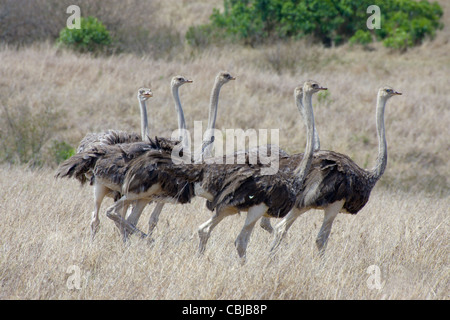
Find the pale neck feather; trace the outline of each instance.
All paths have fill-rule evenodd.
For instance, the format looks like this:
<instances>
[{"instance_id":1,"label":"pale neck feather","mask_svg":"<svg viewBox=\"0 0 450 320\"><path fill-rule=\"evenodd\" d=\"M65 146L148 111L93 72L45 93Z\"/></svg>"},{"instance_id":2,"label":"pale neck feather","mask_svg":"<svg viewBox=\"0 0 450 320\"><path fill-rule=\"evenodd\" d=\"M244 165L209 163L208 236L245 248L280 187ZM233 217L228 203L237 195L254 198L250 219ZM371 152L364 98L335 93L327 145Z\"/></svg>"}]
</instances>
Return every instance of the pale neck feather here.
<instances>
[{"instance_id":1,"label":"pale neck feather","mask_svg":"<svg viewBox=\"0 0 450 320\"><path fill-rule=\"evenodd\" d=\"M146 101L144 100L139 99L140 108L141 122L141 137L142 141L150 142L149 141L149 130L147 112Z\"/></svg>"}]
</instances>

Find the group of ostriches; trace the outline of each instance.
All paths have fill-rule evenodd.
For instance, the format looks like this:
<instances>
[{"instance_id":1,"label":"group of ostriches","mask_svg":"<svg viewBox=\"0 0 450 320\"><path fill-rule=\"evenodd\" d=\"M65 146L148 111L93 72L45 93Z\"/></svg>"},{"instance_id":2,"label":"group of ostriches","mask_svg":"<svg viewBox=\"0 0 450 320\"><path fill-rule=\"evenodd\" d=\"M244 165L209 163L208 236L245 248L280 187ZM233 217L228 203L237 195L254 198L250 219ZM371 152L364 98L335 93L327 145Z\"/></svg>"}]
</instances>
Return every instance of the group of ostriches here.
<instances>
[{"instance_id":1,"label":"group of ostriches","mask_svg":"<svg viewBox=\"0 0 450 320\"><path fill-rule=\"evenodd\" d=\"M245 161L241 163L226 161L211 161L211 151L214 140L213 134L217 115L219 94L222 86L235 78L227 72L220 72L216 77L211 95L207 133L200 149L190 157L197 160L189 162L172 161L173 150L187 150L186 124L178 92L180 85L193 82L182 76L176 76L172 79L171 86L178 118L179 136L177 140L159 137L151 138L148 126L146 102L152 95L152 90L145 88L138 89L138 97L141 114L141 135L115 130L109 130L103 133L90 133L81 141L76 154L61 164L57 172L56 177L74 177L83 184L89 181L94 189L94 209L90 226L93 239L99 226L99 210L105 195L114 198L114 204L107 209L107 216L114 221L125 240L132 232L144 237L152 234L165 203L186 204L196 195L207 199L206 207L213 212L212 217L199 227L199 251L203 252L212 231L223 218L241 212L247 212L244 225L235 242L239 256L244 259L249 238L258 219L262 228L274 234L271 252L275 250L296 218L310 209L324 209L324 219L316 240L320 254L324 252L334 219L339 212L355 214L367 203L372 189L385 170L387 161L387 150L384 121L384 112L387 100L392 96L402 94L387 86L380 88L377 95L376 124L379 146L377 162L372 170L362 169L347 156L336 152L321 150L313 116L312 95L322 90L328 90L314 81L308 81L294 90L295 103L304 121L307 139L305 152L291 155L273 145L266 145L248 150L240 150L223 158L244 155ZM277 157L279 169L275 174L263 171L267 165L259 161L252 163L248 160L260 152L270 152ZM136 226L143 209L151 202L157 203L149 220L148 234L143 233ZM280 219L272 229L269 217Z\"/></svg>"}]
</instances>

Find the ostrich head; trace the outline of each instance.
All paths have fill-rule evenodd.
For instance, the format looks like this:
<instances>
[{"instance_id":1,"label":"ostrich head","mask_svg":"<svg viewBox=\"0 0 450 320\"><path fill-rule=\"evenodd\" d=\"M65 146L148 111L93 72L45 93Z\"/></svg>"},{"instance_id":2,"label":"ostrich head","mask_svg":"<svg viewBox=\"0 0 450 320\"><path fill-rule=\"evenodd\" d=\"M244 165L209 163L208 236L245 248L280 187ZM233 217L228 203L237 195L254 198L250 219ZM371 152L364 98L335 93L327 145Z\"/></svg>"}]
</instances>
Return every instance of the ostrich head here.
<instances>
[{"instance_id":1,"label":"ostrich head","mask_svg":"<svg viewBox=\"0 0 450 320\"><path fill-rule=\"evenodd\" d=\"M140 88L138 91L138 100L141 101L145 101L149 99L149 98L153 96L151 89L147 88Z\"/></svg>"},{"instance_id":2,"label":"ostrich head","mask_svg":"<svg viewBox=\"0 0 450 320\"><path fill-rule=\"evenodd\" d=\"M387 99L393 96L398 95L402 95L402 93L395 91L392 87L388 86L384 86L380 88L378 92L379 97L382 97Z\"/></svg>"},{"instance_id":3,"label":"ostrich head","mask_svg":"<svg viewBox=\"0 0 450 320\"><path fill-rule=\"evenodd\" d=\"M303 86L303 91L305 94L310 93L312 94L321 90L327 90L327 88L323 87L320 86L318 82L311 80L309 80L305 82Z\"/></svg>"},{"instance_id":4,"label":"ostrich head","mask_svg":"<svg viewBox=\"0 0 450 320\"><path fill-rule=\"evenodd\" d=\"M216 81L220 82L218 83L224 84L231 80L235 80L236 78L232 76L229 72L223 71L216 76Z\"/></svg>"},{"instance_id":5,"label":"ostrich head","mask_svg":"<svg viewBox=\"0 0 450 320\"><path fill-rule=\"evenodd\" d=\"M186 78L186 77L179 75L176 76L174 76L171 81L171 86L174 87L178 87L186 83L191 83L194 81Z\"/></svg>"}]
</instances>

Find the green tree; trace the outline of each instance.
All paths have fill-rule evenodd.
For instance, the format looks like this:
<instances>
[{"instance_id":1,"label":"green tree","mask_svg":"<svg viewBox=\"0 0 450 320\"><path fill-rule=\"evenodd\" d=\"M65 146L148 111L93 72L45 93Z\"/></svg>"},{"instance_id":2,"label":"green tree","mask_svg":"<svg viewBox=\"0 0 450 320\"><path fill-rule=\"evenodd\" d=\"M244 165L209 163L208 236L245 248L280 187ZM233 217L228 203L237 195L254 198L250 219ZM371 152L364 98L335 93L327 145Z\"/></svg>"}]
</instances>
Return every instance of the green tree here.
<instances>
[{"instance_id":1,"label":"green tree","mask_svg":"<svg viewBox=\"0 0 450 320\"><path fill-rule=\"evenodd\" d=\"M264 0L224 0L224 12L214 9L210 18L211 22L208 26L191 27L185 36L190 44L203 44L217 40L221 40L222 36L234 40L240 40L245 44L256 45L269 39L300 38L308 34L327 46L338 45L349 40L353 43L360 43L366 45L374 40L383 41L385 46L397 49L404 49L421 43L424 38L428 37L433 38L437 29L444 27L440 21L443 11L437 2L431 3L425 0L417 1L409 0ZM369 16L366 11L370 5L376 5L380 7L381 15L381 29L368 30L366 23ZM200 35L201 41L196 40ZM213 36L220 33L220 37Z\"/></svg>"}]
</instances>

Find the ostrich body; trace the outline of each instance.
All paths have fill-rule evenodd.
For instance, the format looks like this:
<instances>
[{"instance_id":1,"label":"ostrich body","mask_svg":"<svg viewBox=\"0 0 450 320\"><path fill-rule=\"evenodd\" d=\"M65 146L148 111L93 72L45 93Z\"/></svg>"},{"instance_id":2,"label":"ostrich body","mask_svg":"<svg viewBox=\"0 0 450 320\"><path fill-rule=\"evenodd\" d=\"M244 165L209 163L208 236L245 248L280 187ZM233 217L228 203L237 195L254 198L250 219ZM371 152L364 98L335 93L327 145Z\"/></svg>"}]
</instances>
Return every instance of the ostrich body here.
<instances>
[{"instance_id":1,"label":"ostrich body","mask_svg":"<svg viewBox=\"0 0 450 320\"><path fill-rule=\"evenodd\" d=\"M136 226L142 212L139 208L143 207L152 200L158 203L158 204L151 216L149 222L148 234L150 235L156 226L164 203L178 203L183 204L190 201L190 197L195 196L190 191L191 185L181 181L180 179L172 179L169 183L170 177L167 175L157 171L157 167L152 158L142 154L135 161L131 162L127 165L127 183L121 189L124 196L117 202L107 210L107 216L120 225L122 230L132 233L137 231ZM229 81L236 79L227 72L221 72L216 76L210 99L209 118L207 131L208 135L203 144L199 156L210 153L214 136L213 134L217 115L219 94L222 86ZM131 201L137 201L136 210L134 208L127 220L123 220L123 214L119 216L117 212L123 211L123 208L128 206ZM188 198L180 197L180 193L190 196ZM186 147L185 142L182 147Z\"/></svg>"},{"instance_id":2,"label":"ostrich body","mask_svg":"<svg viewBox=\"0 0 450 320\"><path fill-rule=\"evenodd\" d=\"M293 210L280 221L275 227L275 235L271 250L273 252L277 249L281 241L297 217L311 209L324 209L324 218L323 223L316 239L316 244L320 253L324 253L334 219L339 212L353 214L357 214L365 205L369 199L371 191L385 170L387 162L387 149L384 120L384 113L387 100L393 96L402 94L389 87L384 87L379 89L377 98L376 117L377 134L379 143L379 149L377 161L375 167L370 170L362 169L347 156L333 151L320 151L314 154L311 169L305 179L303 189ZM292 155L289 161L295 163L302 155ZM293 165L288 163L281 170L290 171Z\"/></svg>"}]
</instances>

